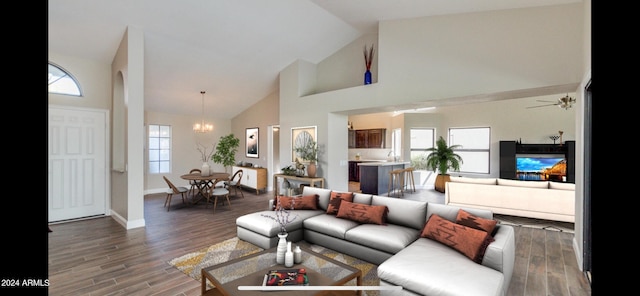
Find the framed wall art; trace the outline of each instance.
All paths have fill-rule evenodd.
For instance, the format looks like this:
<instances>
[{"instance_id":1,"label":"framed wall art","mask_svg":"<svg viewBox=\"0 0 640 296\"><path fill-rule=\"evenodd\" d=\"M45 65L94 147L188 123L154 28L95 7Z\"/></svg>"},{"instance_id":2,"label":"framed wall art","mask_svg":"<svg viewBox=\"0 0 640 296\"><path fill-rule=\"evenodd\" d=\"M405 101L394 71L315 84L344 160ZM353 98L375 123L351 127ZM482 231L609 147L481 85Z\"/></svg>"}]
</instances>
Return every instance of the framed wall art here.
<instances>
[{"instance_id":1,"label":"framed wall art","mask_svg":"<svg viewBox=\"0 0 640 296\"><path fill-rule=\"evenodd\" d=\"M295 147L301 147L305 146L308 142L313 141L317 141L316 136L317 138L317 126L307 126L305 127L298 127L292 128L291 134L292 144L292 162L295 162L296 158L301 158L295 151Z\"/></svg>"},{"instance_id":2,"label":"framed wall art","mask_svg":"<svg viewBox=\"0 0 640 296\"><path fill-rule=\"evenodd\" d=\"M246 157L253 158L258 158L259 156L259 128L255 127L256 128L247 128L246 131Z\"/></svg>"}]
</instances>

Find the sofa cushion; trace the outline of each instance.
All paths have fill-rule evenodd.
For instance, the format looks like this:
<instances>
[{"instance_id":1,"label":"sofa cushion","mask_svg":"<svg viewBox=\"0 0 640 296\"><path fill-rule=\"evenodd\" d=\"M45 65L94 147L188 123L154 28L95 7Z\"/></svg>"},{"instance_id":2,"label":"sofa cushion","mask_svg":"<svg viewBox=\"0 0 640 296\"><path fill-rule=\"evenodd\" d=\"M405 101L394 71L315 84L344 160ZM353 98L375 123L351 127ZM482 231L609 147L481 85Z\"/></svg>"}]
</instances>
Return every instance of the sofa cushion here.
<instances>
[{"instance_id":1,"label":"sofa cushion","mask_svg":"<svg viewBox=\"0 0 640 296\"><path fill-rule=\"evenodd\" d=\"M450 221L455 222L457 216L460 209L463 209L468 212L476 216L487 219L493 219L493 212L489 210L467 207L463 207L451 205L446 205L433 203L429 203L427 209L427 216L425 221L423 222L422 227L424 227L424 225L431 215L436 214Z\"/></svg>"},{"instance_id":2,"label":"sofa cushion","mask_svg":"<svg viewBox=\"0 0 640 296\"><path fill-rule=\"evenodd\" d=\"M487 246L494 240L487 232L460 225L443 218L434 213L427 222L420 236L429 238L444 244L455 249L477 263L481 263Z\"/></svg>"},{"instance_id":3,"label":"sofa cushion","mask_svg":"<svg viewBox=\"0 0 640 296\"><path fill-rule=\"evenodd\" d=\"M484 231L487 233L492 235L496 225L498 221L493 219L485 219L472 214L462 209L460 209L456 218L456 223L465 226Z\"/></svg>"},{"instance_id":4,"label":"sofa cushion","mask_svg":"<svg viewBox=\"0 0 640 296\"><path fill-rule=\"evenodd\" d=\"M517 180L503 179L499 178L497 182L498 185L507 186L524 187L531 188L535 188L548 189L549 187L549 182L547 181L523 181Z\"/></svg>"},{"instance_id":5,"label":"sofa cushion","mask_svg":"<svg viewBox=\"0 0 640 296\"><path fill-rule=\"evenodd\" d=\"M496 185L497 183L497 179L495 178L477 178L463 177L459 177L451 176L450 178L450 182L469 183L475 184Z\"/></svg>"},{"instance_id":6,"label":"sofa cushion","mask_svg":"<svg viewBox=\"0 0 640 296\"><path fill-rule=\"evenodd\" d=\"M329 189L317 187L305 186L303 188L302 195L306 195L317 194L319 197L319 203L320 209L325 210L327 209L328 204L331 192L331 190Z\"/></svg>"},{"instance_id":7,"label":"sofa cushion","mask_svg":"<svg viewBox=\"0 0 640 296\"><path fill-rule=\"evenodd\" d=\"M299 210L318 210L318 195L314 194L315 195L299 196L290 197L288 196L281 196L277 199L281 202L275 206L277 211L280 207L284 207L284 209Z\"/></svg>"},{"instance_id":8,"label":"sofa cushion","mask_svg":"<svg viewBox=\"0 0 640 296\"><path fill-rule=\"evenodd\" d=\"M427 201L419 201L386 197L377 195L372 195L371 205L382 205L388 207L387 223L411 227L418 230L422 229L426 220Z\"/></svg>"},{"instance_id":9,"label":"sofa cushion","mask_svg":"<svg viewBox=\"0 0 640 296\"><path fill-rule=\"evenodd\" d=\"M549 189L564 190L576 191L575 190L575 184L571 183L552 182L549 182Z\"/></svg>"},{"instance_id":10,"label":"sofa cushion","mask_svg":"<svg viewBox=\"0 0 640 296\"><path fill-rule=\"evenodd\" d=\"M266 237L275 237L281 230L280 225L277 221L276 216L277 211L269 210L255 212L240 216L236 220L236 226L247 229ZM325 213L324 211L318 210L289 210L290 217L289 222L286 227L287 231L290 232L303 228L303 221L311 217Z\"/></svg>"},{"instance_id":11,"label":"sofa cushion","mask_svg":"<svg viewBox=\"0 0 640 296\"><path fill-rule=\"evenodd\" d=\"M386 218L388 210L387 206L375 205L369 205L354 203L347 201L343 200L338 211L336 215L337 218L342 218L365 224L377 224L381 225L386 224Z\"/></svg>"},{"instance_id":12,"label":"sofa cushion","mask_svg":"<svg viewBox=\"0 0 640 296\"><path fill-rule=\"evenodd\" d=\"M285 197L285 195L277 195L279 196L275 196L272 203L271 204L271 209L274 210L278 209L279 207L278 205L282 203L281 197ZM291 205L291 200L286 200L283 205L288 209L291 209L292 203Z\"/></svg>"},{"instance_id":13,"label":"sofa cushion","mask_svg":"<svg viewBox=\"0 0 640 296\"><path fill-rule=\"evenodd\" d=\"M420 231L410 227L402 226L391 224L384 225L370 224L363 224L348 230L345 235L345 239L354 243L383 251L387 253L394 254L398 252L419 238Z\"/></svg>"},{"instance_id":14,"label":"sofa cushion","mask_svg":"<svg viewBox=\"0 0 640 296\"><path fill-rule=\"evenodd\" d=\"M370 205L371 203L372 198L372 194L354 193L353 200L354 203L358 203Z\"/></svg>"},{"instance_id":15,"label":"sofa cushion","mask_svg":"<svg viewBox=\"0 0 640 296\"><path fill-rule=\"evenodd\" d=\"M303 225L304 229L306 229L341 239L345 239L345 235L347 231L361 224L354 221L340 218L336 218L338 217L324 213L323 214L314 216L304 220Z\"/></svg>"},{"instance_id":16,"label":"sofa cushion","mask_svg":"<svg viewBox=\"0 0 640 296\"><path fill-rule=\"evenodd\" d=\"M353 193L349 192L344 192L332 191L330 195L329 203L327 207L326 212L328 214L336 215L337 214L340 207L342 201L345 201L352 202L354 197Z\"/></svg>"},{"instance_id":17,"label":"sofa cushion","mask_svg":"<svg viewBox=\"0 0 640 296\"><path fill-rule=\"evenodd\" d=\"M505 281L504 275L500 272L483 265L475 263L457 251L443 244L427 238L420 238L379 265L377 269L377 273L380 280L394 285L402 286L404 290L412 291L411 295L504 295L503 288Z\"/></svg>"}]
</instances>

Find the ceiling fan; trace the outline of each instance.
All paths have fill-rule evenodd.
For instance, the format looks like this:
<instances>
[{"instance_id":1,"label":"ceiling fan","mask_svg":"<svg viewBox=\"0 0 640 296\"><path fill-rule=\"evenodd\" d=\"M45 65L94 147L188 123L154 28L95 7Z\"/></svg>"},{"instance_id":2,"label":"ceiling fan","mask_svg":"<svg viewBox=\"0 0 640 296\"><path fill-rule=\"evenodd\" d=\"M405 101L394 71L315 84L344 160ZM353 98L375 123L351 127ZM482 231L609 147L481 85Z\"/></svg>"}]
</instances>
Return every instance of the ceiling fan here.
<instances>
[{"instance_id":1,"label":"ceiling fan","mask_svg":"<svg viewBox=\"0 0 640 296\"><path fill-rule=\"evenodd\" d=\"M572 107L572 104L576 102L576 99L568 96L568 93L567 95L558 99L557 102L541 100L536 100L539 102L544 102L553 103L551 104L547 104L535 106L527 107L527 109L531 108L535 108L549 106L557 106L566 110Z\"/></svg>"}]
</instances>

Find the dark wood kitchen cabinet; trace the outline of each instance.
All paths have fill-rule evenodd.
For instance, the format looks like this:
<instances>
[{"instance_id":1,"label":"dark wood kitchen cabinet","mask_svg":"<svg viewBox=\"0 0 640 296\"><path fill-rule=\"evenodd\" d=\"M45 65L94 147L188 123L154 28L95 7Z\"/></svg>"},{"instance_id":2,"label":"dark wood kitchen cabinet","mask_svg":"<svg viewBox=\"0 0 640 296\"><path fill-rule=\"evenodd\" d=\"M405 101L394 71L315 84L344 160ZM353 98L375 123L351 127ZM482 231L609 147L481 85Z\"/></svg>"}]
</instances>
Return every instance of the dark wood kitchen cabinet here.
<instances>
[{"instance_id":1,"label":"dark wood kitchen cabinet","mask_svg":"<svg viewBox=\"0 0 640 296\"><path fill-rule=\"evenodd\" d=\"M348 133L348 148L356 148L356 139L355 130L349 130Z\"/></svg>"},{"instance_id":2,"label":"dark wood kitchen cabinet","mask_svg":"<svg viewBox=\"0 0 640 296\"><path fill-rule=\"evenodd\" d=\"M355 130L355 148L385 148L386 129L365 129L361 130Z\"/></svg>"},{"instance_id":3,"label":"dark wood kitchen cabinet","mask_svg":"<svg viewBox=\"0 0 640 296\"><path fill-rule=\"evenodd\" d=\"M385 146L385 138L386 130L384 129L371 129L368 134L367 141L368 148L384 148Z\"/></svg>"},{"instance_id":4,"label":"dark wood kitchen cabinet","mask_svg":"<svg viewBox=\"0 0 640 296\"><path fill-rule=\"evenodd\" d=\"M359 182L360 180L360 175L359 166L358 164L362 162L358 161L349 161L349 181L354 182Z\"/></svg>"},{"instance_id":5,"label":"dark wood kitchen cabinet","mask_svg":"<svg viewBox=\"0 0 640 296\"><path fill-rule=\"evenodd\" d=\"M367 142L368 130L356 130L355 133L355 148L366 148Z\"/></svg>"}]
</instances>

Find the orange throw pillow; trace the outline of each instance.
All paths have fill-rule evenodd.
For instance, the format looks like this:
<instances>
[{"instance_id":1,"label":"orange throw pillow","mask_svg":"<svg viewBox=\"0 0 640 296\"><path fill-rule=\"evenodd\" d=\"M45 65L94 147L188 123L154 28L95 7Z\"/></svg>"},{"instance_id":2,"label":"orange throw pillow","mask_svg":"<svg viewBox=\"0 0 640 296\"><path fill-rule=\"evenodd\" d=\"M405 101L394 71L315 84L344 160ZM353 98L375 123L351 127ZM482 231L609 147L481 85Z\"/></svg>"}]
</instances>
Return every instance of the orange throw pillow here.
<instances>
[{"instance_id":1,"label":"orange throw pillow","mask_svg":"<svg viewBox=\"0 0 640 296\"><path fill-rule=\"evenodd\" d=\"M456 223L462 225L487 232L488 234L493 235L493 232L496 226L498 221L489 219L482 218L474 215L461 209L458 212L456 219Z\"/></svg>"},{"instance_id":2,"label":"orange throw pillow","mask_svg":"<svg viewBox=\"0 0 640 296\"><path fill-rule=\"evenodd\" d=\"M365 224L374 224L385 225L388 209L386 206L378 205L369 205L354 203L347 201L343 200L336 216L338 218L342 218Z\"/></svg>"},{"instance_id":3,"label":"orange throw pillow","mask_svg":"<svg viewBox=\"0 0 640 296\"><path fill-rule=\"evenodd\" d=\"M353 200L353 193L351 192L340 192L332 191L331 193L329 202L326 213L332 215L336 215L341 205L341 202L344 201L352 202Z\"/></svg>"},{"instance_id":4,"label":"orange throw pillow","mask_svg":"<svg viewBox=\"0 0 640 296\"><path fill-rule=\"evenodd\" d=\"M445 219L436 214L432 214L428 220L420 236L425 237L437 241L454 249L466 256L477 263L481 263L485 253L486 249L490 243L494 241L493 237L484 231L475 229L461 225L455 223Z\"/></svg>"},{"instance_id":5,"label":"orange throw pillow","mask_svg":"<svg viewBox=\"0 0 640 296\"><path fill-rule=\"evenodd\" d=\"M319 196L316 194L312 195L291 197L287 196L280 196L278 200L280 202L276 206L276 211L282 207L286 210L318 210L318 202Z\"/></svg>"}]
</instances>

